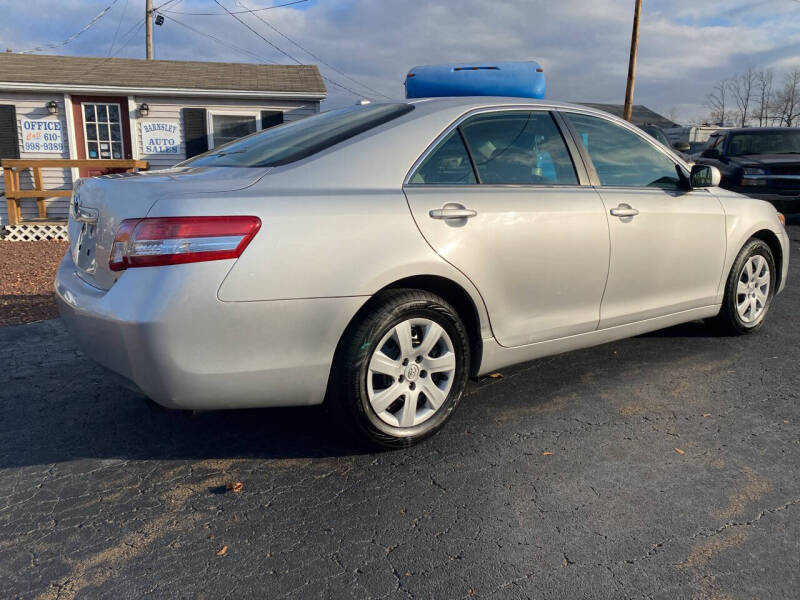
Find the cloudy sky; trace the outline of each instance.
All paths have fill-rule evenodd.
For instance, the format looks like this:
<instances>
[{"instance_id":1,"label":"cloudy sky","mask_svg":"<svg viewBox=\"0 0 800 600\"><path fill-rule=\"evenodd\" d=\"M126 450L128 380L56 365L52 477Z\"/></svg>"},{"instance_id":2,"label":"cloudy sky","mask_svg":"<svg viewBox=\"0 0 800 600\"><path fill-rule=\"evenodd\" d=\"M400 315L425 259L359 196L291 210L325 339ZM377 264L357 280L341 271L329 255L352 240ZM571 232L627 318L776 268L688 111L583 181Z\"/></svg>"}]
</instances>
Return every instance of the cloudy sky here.
<instances>
[{"instance_id":1,"label":"cloudy sky","mask_svg":"<svg viewBox=\"0 0 800 600\"><path fill-rule=\"evenodd\" d=\"M367 98L375 94L358 83L390 96L402 98L404 74L413 65L457 61L537 59L545 68L549 97L562 100L622 103L624 92L634 0L350 0L306 0L292 5L256 13L267 23L246 12L237 15L267 40L301 62L320 62L277 32L283 34L332 66L320 65L325 76L344 87L328 82L328 108L353 102L356 97L348 88ZM686 121L706 116L705 97L714 82L749 66L774 67L779 80L786 69L800 65L800 0L644 0L635 102ZM155 30L156 59L292 63L290 59L229 15L213 0L153 0L167 21ZM0 0L0 43L14 51L26 51L70 38L113 0ZM37 52L97 56L144 57L144 0L117 0L107 12L72 42ZM282 4L293 0L218 0L233 12Z\"/></svg>"}]
</instances>

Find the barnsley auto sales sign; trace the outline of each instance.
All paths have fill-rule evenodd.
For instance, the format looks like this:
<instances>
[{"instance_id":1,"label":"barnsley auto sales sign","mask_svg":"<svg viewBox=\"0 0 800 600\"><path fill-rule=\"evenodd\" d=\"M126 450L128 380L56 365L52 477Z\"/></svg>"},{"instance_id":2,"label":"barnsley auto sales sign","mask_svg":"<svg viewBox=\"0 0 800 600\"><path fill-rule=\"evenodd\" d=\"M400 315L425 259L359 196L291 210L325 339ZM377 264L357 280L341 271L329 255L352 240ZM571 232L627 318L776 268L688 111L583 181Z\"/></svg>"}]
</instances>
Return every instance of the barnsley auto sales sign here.
<instances>
[{"instance_id":1,"label":"barnsley auto sales sign","mask_svg":"<svg viewBox=\"0 0 800 600\"><path fill-rule=\"evenodd\" d=\"M64 153L63 129L61 120L49 118L41 119L31 119L23 117L20 120L22 129L23 147L23 152L30 153Z\"/></svg>"},{"instance_id":2,"label":"barnsley auto sales sign","mask_svg":"<svg viewBox=\"0 0 800 600\"><path fill-rule=\"evenodd\" d=\"M143 154L176 154L180 153L181 138L179 126L177 122L159 121L141 121L142 149Z\"/></svg>"}]
</instances>

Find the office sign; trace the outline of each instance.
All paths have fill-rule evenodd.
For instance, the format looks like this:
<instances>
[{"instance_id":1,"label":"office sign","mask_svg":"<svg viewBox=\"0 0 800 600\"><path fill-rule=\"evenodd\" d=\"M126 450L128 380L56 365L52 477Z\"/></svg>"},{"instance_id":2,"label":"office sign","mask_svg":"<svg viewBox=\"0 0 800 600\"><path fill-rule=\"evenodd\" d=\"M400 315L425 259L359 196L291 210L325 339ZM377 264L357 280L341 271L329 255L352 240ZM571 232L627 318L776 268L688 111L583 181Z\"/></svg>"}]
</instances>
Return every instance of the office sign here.
<instances>
[{"instance_id":1,"label":"office sign","mask_svg":"<svg viewBox=\"0 0 800 600\"><path fill-rule=\"evenodd\" d=\"M23 152L28 153L51 153L60 154L65 151L65 145L63 137L63 124L59 119L53 118L31 119L23 116L20 120L22 132Z\"/></svg>"}]
</instances>

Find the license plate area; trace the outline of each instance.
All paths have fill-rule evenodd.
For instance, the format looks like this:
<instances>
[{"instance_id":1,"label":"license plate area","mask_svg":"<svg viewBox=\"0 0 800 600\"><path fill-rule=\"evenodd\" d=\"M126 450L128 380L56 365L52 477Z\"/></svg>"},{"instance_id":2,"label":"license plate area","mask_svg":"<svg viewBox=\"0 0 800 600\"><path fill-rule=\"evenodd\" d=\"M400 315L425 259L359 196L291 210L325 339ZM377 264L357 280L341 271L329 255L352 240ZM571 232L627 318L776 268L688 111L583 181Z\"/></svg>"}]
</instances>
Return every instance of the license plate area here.
<instances>
[{"instance_id":1,"label":"license plate area","mask_svg":"<svg viewBox=\"0 0 800 600\"><path fill-rule=\"evenodd\" d=\"M79 270L89 274L94 274L97 268L96 255L96 239L98 228L96 223L90 223L82 222L80 230L72 248L73 256L73 261Z\"/></svg>"}]
</instances>

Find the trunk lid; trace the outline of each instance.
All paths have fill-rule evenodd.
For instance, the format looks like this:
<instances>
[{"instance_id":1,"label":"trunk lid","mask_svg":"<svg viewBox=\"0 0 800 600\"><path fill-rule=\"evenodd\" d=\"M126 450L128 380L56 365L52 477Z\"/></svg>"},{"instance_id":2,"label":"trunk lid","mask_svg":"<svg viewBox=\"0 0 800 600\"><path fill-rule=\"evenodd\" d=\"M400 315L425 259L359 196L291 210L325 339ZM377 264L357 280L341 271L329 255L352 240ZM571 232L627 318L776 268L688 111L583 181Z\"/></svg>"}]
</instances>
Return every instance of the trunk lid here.
<instances>
[{"instance_id":1,"label":"trunk lid","mask_svg":"<svg viewBox=\"0 0 800 600\"><path fill-rule=\"evenodd\" d=\"M239 190L251 186L268 172L269 168L201 167L177 167L158 171L113 175L78 180L73 189L68 225L71 254L79 276L92 286L105 290L109 289L122 273L111 271L108 264L113 240L121 222L126 219L145 217L156 202L163 197L187 196Z\"/></svg>"}]
</instances>

